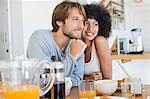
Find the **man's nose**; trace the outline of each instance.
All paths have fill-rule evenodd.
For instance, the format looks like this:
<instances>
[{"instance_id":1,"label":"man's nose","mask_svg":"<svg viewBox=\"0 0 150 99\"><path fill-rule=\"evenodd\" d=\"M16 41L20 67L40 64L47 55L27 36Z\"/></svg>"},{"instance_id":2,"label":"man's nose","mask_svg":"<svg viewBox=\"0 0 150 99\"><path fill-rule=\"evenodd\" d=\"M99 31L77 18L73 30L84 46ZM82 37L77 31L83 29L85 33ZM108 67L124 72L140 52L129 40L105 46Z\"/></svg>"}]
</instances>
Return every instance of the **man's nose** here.
<instances>
[{"instance_id":1,"label":"man's nose","mask_svg":"<svg viewBox=\"0 0 150 99\"><path fill-rule=\"evenodd\" d=\"M84 28L84 24L83 21L79 21L78 26L79 28L83 29Z\"/></svg>"}]
</instances>

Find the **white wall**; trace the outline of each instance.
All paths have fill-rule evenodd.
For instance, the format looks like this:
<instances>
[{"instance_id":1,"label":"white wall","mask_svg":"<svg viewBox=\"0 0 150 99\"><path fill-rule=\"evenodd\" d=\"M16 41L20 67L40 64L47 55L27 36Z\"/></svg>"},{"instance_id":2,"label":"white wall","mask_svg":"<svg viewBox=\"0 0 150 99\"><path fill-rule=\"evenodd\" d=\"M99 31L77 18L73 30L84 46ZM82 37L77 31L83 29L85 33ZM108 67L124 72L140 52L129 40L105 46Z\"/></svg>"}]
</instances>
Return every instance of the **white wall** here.
<instances>
[{"instance_id":1,"label":"white wall","mask_svg":"<svg viewBox=\"0 0 150 99\"><path fill-rule=\"evenodd\" d=\"M16 57L17 56L25 54L24 53L24 49L25 51L24 47L24 43L23 30L23 23L21 22L23 22L22 18L23 20L22 15L22 4L21 0L10 0L10 21L11 19L10 25L11 29L10 27L11 35L10 34L11 38L11 42L12 50L11 48L12 52L12 57Z\"/></svg>"}]
</instances>

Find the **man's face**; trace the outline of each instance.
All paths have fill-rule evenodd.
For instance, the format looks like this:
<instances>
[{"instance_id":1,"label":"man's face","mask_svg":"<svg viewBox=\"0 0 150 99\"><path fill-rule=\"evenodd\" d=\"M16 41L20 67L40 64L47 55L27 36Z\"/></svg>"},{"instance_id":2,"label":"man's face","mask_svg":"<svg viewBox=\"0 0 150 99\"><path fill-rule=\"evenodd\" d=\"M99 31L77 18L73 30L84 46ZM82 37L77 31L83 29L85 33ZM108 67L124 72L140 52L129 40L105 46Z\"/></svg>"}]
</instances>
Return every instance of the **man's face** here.
<instances>
[{"instance_id":1,"label":"man's face","mask_svg":"<svg viewBox=\"0 0 150 99\"><path fill-rule=\"evenodd\" d=\"M78 9L74 7L70 10L70 11L69 15L67 19L65 19L65 24L64 22L63 29L62 30L64 34L72 38L78 38L76 39L81 38L81 35L83 31L84 25L84 19L83 15L80 14Z\"/></svg>"}]
</instances>

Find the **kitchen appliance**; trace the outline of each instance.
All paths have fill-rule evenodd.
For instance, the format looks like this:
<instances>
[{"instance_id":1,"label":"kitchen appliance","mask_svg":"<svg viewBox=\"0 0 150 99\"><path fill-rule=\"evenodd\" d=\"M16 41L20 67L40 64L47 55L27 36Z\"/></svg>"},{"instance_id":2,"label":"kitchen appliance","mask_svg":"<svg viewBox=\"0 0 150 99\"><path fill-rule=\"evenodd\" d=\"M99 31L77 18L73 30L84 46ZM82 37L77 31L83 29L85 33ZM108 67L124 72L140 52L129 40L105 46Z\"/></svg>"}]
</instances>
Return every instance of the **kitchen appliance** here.
<instances>
[{"instance_id":1,"label":"kitchen appliance","mask_svg":"<svg viewBox=\"0 0 150 99\"><path fill-rule=\"evenodd\" d=\"M119 44L120 54L126 54L128 50L127 49L128 46L127 43L128 45L127 41L128 43L127 38L119 38Z\"/></svg>"},{"instance_id":2,"label":"kitchen appliance","mask_svg":"<svg viewBox=\"0 0 150 99\"><path fill-rule=\"evenodd\" d=\"M132 38L133 39L129 40L130 47L129 48L129 53L132 54L142 54L144 50L143 45L142 39L142 35L141 28L135 28L131 29L131 31Z\"/></svg>"}]
</instances>

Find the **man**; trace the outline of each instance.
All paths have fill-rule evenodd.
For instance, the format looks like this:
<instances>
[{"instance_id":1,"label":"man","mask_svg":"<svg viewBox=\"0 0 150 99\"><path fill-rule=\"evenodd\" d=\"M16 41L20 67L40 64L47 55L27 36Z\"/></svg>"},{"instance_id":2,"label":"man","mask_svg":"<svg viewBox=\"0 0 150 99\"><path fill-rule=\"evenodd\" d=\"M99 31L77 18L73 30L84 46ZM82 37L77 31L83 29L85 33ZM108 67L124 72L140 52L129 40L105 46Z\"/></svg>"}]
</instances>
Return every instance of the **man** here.
<instances>
[{"instance_id":1,"label":"man","mask_svg":"<svg viewBox=\"0 0 150 99\"><path fill-rule=\"evenodd\" d=\"M59 4L56 7L53 12L52 19L52 23L53 29L52 31L48 30L39 30L34 32L29 41L27 52L28 55L26 56L33 58L38 58L42 60L47 60L51 61L51 56L56 56L56 59L63 62L65 67L65 76L71 77L72 85L74 86L78 86L79 81L82 79L83 79L84 67L84 51L87 45L81 40L80 41L82 31L83 31L84 26L85 14L84 9L79 3L71 2L63 2Z\"/></svg>"}]
</instances>

